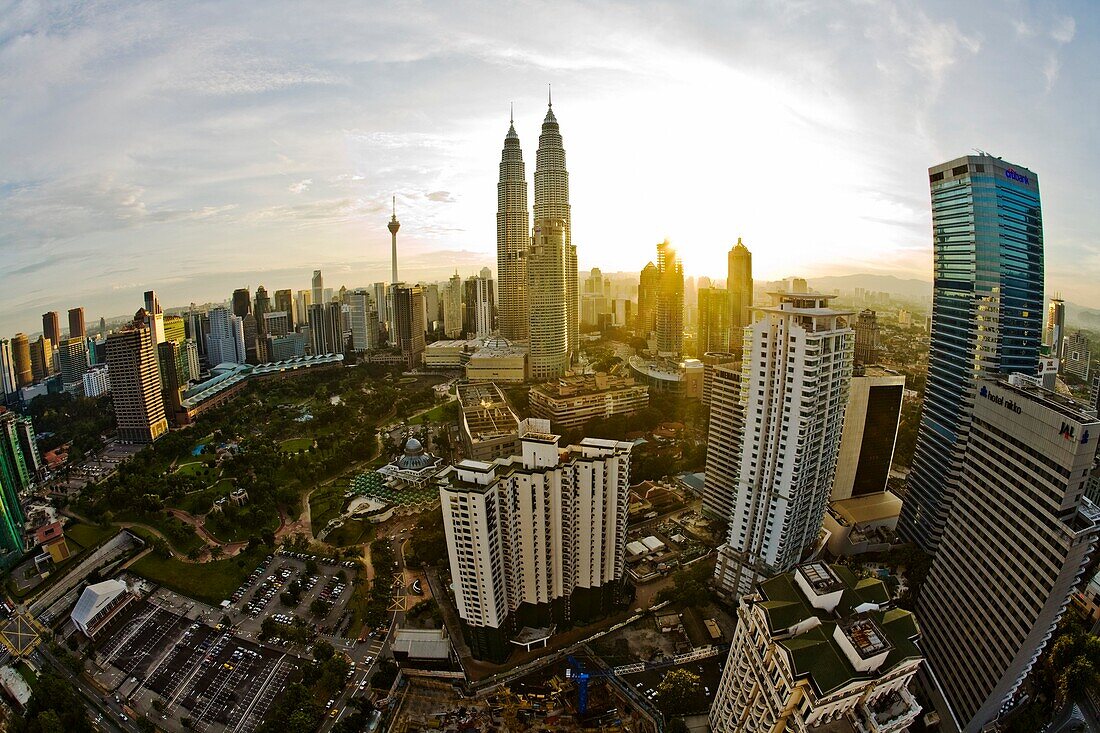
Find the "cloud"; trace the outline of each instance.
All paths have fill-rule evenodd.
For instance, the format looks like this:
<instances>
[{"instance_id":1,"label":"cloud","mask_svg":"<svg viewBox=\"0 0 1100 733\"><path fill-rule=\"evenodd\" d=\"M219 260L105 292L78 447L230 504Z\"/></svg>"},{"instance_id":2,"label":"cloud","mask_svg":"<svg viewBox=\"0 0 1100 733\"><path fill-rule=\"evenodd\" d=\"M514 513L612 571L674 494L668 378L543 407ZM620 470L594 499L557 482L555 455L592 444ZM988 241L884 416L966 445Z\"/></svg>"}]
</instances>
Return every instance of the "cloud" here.
<instances>
[{"instance_id":1,"label":"cloud","mask_svg":"<svg viewBox=\"0 0 1100 733\"><path fill-rule=\"evenodd\" d=\"M446 191L434 191L426 195L427 199L434 202L448 203L452 203L456 200L450 192Z\"/></svg>"},{"instance_id":2,"label":"cloud","mask_svg":"<svg viewBox=\"0 0 1100 733\"><path fill-rule=\"evenodd\" d=\"M1073 17L1065 16L1055 18L1050 34L1051 38L1060 44L1069 44L1073 39L1076 32L1076 22Z\"/></svg>"},{"instance_id":3,"label":"cloud","mask_svg":"<svg viewBox=\"0 0 1100 733\"><path fill-rule=\"evenodd\" d=\"M291 193L298 194L307 191L312 186L313 180L307 178L290 185L288 189Z\"/></svg>"}]
</instances>

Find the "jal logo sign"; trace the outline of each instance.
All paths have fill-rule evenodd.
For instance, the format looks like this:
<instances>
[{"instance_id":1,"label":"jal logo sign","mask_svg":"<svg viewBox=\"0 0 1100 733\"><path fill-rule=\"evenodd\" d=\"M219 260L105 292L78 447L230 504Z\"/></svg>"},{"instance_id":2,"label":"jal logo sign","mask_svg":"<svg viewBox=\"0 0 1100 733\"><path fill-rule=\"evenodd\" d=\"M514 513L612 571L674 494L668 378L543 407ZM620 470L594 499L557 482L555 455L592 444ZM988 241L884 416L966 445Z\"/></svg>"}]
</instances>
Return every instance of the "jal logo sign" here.
<instances>
[{"instance_id":1,"label":"jal logo sign","mask_svg":"<svg viewBox=\"0 0 1100 733\"><path fill-rule=\"evenodd\" d=\"M1021 174L1012 169L1007 169L1005 172L1005 177L1009 179L1026 185L1030 185L1030 177Z\"/></svg>"},{"instance_id":2,"label":"jal logo sign","mask_svg":"<svg viewBox=\"0 0 1100 733\"><path fill-rule=\"evenodd\" d=\"M1000 405L1016 414L1021 414L1022 410L1021 406L1013 400L1006 400L1003 395L996 394L989 390L986 386L982 386L979 393L980 396L985 398L995 404Z\"/></svg>"},{"instance_id":3,"label":"jal logo sign","mask_svg":"<svg viewBox=\"0 0 1100 733\"><path fill-rule=\"evenodd\" d=\"M1059 433L1062 438L1066 440L1075 440L1075 427L1062 421Z\"/></svg>"}]
</instances>

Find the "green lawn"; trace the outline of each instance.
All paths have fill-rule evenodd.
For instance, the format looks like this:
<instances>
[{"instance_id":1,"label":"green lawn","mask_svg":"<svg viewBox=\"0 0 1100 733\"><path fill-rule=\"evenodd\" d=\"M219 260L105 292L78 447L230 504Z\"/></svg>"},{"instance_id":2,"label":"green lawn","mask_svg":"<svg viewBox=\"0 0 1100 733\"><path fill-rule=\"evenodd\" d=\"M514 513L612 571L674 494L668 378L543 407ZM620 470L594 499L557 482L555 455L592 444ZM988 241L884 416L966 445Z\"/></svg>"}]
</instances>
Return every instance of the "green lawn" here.
<instances>
[{"instance_id":1,"label":"green lawn","mask_svg":"<svg viewBox=\"0 0 1100 733\"><path fill-rule=\"evenodd\" d=\"M162 512L161 513L139 514L129 514L119 518L119 521L130 521L140 523L152 527L168 538L173 548L185 554L193 550L205 546L205 542L196 535L192 527Z\"/></svg>"},{"instance_id":2,"label":"green lawn","mask_svg":"<svg viewBox=\"0 0 1100 733\"><path fill-rule=\"evenodd\" d=\"M223 600L228 599L266 554L266 548L261 547L251 553L245 552L233 558L198 564L185 563L175 558L165 559L155 553L149 553L129 568L132 572L181 594L216 606Z\"/></svg>"},{"instance_id":3,"label":"green lawn","mask_svg":"<svg viewBox=\"0 0 1100 733\"><path fill-rule=\"evenodd\" d=\"M178 466L174 473L181 475L189 475L202 476L211 479L215 477L217 469L210 466L201 461L192 461Z\"/></svg>"},{"instance_id":4,"label":"green lawn","mask_svg":"<svg viewBox=\"0 0 1100 733\"><path fill-rule=\"evenodd\" d=\"M230 493L233 487L233 479L226 478L219 481L214 485L202 490L186 494L177 501L170 504L171 507L180 509L194 515L204 514L209 511L214 501Z\"/></svg>"},{"instance_id":5,"label":"green lawn","mask_svg":"<svg viewBox=\"0 0 1100 733\"><path fill-rule=\"evenodd\" d=\"M119 532L118 527L106 527L81 523L71 525L64 530L67 538L84 548L89 548L97 546ZM75 554L76 548L70 548Z\"/></svg>"},{"instance_id":6,"label":"green lawn","mask_svg":"<svg viewBox=\"0 0 1100 733\"><path fill-rule=\"evenodd\" d=\"M274 531L279 525L279 515L275 509L262 513L257 509L246 505L239 510L240 514L232 521L227 520L224 514L211 514L207 516L206 527L214 536L223 541L231 542L248 540L252 536L261 536L264 530Z\"/></svg>"},{"instance_id":7,"label":"green lawn","mask_svg":"<svg viewBox=\"0 0 1100 733\"><path fill-rule=\"evenodd\" d=\"M308 438L301 437L297 438L293 438L282 441L279 445L280 450L287 453L295 453L309 449L313 447L314 442L313 438Z\"/></svg>"},{"instance_id":8,"label":"green lawn","mask_svg":"<svg viewBox=\"0 0 1100 733\"><path fill-rule=\"evenodd\" d=\"M339 483L327 486L316 491L310 498L311 526L315 534L325 527L329 521L339 515L343 507L344 500L343 495L347 488Z\"/></svg>"},{"instance_id":9,"label":"green lawn","mask_svg":"<svg viewBox=\"0 0 1100 733\"><path fill-rule=\"evenodd\" d=\"M330 544L341 547L345 547L370 542L373 538L373 526L369 521L352 519L346 522L327 536L326 541Z\"/></svg>"},{"instance_id":10,"label":"green lawn","mask_svg":"<svg viewBox=\"0 0 1100 733\"><path fill-rule=\"evenodd\" d=\"M410 420L410 424L421 424L427 422L441 422L444 418L444 411L449 403L445 402Z\"/></svg>"}]
</instances>

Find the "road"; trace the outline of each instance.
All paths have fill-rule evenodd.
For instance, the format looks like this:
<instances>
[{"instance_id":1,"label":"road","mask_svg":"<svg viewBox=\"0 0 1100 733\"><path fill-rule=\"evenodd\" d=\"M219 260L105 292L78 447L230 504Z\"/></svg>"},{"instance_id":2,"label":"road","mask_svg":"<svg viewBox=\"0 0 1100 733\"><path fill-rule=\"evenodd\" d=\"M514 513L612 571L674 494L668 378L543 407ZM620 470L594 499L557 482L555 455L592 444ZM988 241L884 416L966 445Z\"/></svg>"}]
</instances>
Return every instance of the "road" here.
<instances>
[{"instance_id":1,"label":"road","mask_svg":"<svg viewBox=\"0 0 1100 733\"><path fill-rule=\"evenodd\" d=\"M104 698L78 675L74 675L71 670L58 659L44 646L40 646L32 655L33 661L41 667L48 666L52 668L55 674L67 680L84 700L88 718L101 730L105 730L111 733L143 733L134 721L128 718L124 719L121 705L109 698Z\"/></svg>"}]
</instances>

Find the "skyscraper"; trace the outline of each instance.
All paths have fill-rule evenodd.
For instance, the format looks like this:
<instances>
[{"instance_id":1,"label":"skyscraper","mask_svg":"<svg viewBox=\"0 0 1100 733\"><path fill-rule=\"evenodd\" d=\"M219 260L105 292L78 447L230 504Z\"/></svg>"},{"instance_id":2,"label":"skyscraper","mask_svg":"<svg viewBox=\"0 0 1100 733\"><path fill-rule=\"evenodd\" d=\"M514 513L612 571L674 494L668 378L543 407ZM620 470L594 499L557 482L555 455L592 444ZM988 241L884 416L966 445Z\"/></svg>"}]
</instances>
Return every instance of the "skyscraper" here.
<instances>
[{"instance_id":1,"label":"skyscraper","mask_svg":"<svg viewBox=\"0 0 1100 733\"><path fill-rule=\"evenodd\" d=\"M557 435L549 434L550 421L530 419L520 425L521 455L492 462L464 461L443 471L437 477L457 610L474 657L501 662L514 646L508 642L522 627L546 627L590 620L611 611L622 583L625 557L631 443L587 438L561 452Z\"/></svg>"},{"instance_id":2,"label":"skyscraper","mask_svg":"<svg viewBox=\"0 0 1100 733\"><path fill-rule=\"evenodd\" d=\"M155 292L151 290L144 293L144 306L146 322L150 329L154 345L164 342L166 340L163 311Z\"/></svg>"},{"instance_id":3,"label":"skyscraper","mask_svg":"<svg viewBox=\"0 0 1100 733\"><path fill-rule=\"evenodd\" d=\"M152 340L152 334L145 322L144 310L138 312L133 323L107 336L106 357L110 378L118 437L122 442L141 443L152 443L168 431L165 414L156 347Z\"/></svg>"},{"instance_id":4,"label":"skyscraper","mask_svg":"<svg viewBox=\"0 0 1100 733\"><path fill-rule=\"evenodd\" d=\"M703 497L703 512L722 521L728 521L732 515L741 471L741 452L745 426L741 394L742 364L738 361L714 365L710 395L710 406Z\"/></svg>"},{"instance_id":5,"label":"skyscraper","mask_svg":"<svg viewBox=\"0 0 1100 733\"><path fill-rule=\"evenodd\" d=\"M1090 343L1086 335L1080 331L1076 331L1064 338L1062 349L1062 366L1064 373L1074 376L1088 384L1090 371L1091 353Z\"/></svg>"},{"instance_id":6,"label":"skyscraper","mask_svg":"<svg viewBox=\"0 0 1100 733\"><path fill-rule=\"evenodd\" d=\"M248 288L239 288L233 291L232 300L232 308L233 314L242 319L252 312L251 296Z\"/></svg>"},{"instance_id":7,"label":"skyscraper","mask_svg":"<svg viewBox=\"0 0 1100 733\"><path fill-rule=\"evenodd\" d=\"M30 386L34 382L29 341L25 333L20 332L15 334L11 341L11 349L17 387L21 388Z\"/></svg>"},{"instance_id":8,"label":"skyscraper","mask_svg":"<svg viewBox=\"0 0 1100 733\"><path fill-rule=\"evenodd\" d=\"M78 338L83 339L87 337L85 326L85 316L83 307L78 307L68 310L69 338Z\"/></svg>"},{"instance_id":9,"label":"skyscraper","mask_svg":"<svg viewBox=\"0 0 1100 733\"><path fill-rule=\"evenodd\" d=\"M853 330L847 325L851 312L829 308L830 296L804 292L773 292L773 307L755 309L764 316L751 325L751 349L744 357L739 400L745 428L738 447L739 463L727 543L720 549L714 580L722 592L740 598L760 579L791 570L816 539L831 493L852 369Z\"/></svg>"},{"instance_id":10,"label":"skyscraper","mask_svg":"<svg viewBox=\"0 0 1100 733\"><path fill-rule=\"evenodd\" d=\"M634 331L637 336L647 339L656 327L657 296L660 285L660 274L654 262L649 262L643 269L640 274L638 292L638 308Z\"/></svg>"},{"instance_id":11,"label":"skyscraper","mask_svg":"<svg viewBox=\"0 0 1100 733\"><path fill-rule=\"evenodd\" d=\"M987 154L963 157L929 169L933 224L934 284L928 377L915 452L898 527L899 534L930 552L936 551L949 514L973 402L976 376L1014 373L1036 374L1043 326L1043 232L1038 180L1035 173Z\"/></svg>"},{"instance_id":12,"label":"skyscraper","mask_svg":"<svg viewBox=\"0 0 1100 733\"><path fill-rule=\"evenodd\" d=\"M339 303L333 303L319 304L315 303L309 307L309 323L312 351L313 355L344 353L341 320L341 307Z\"/></svg>"},{"instance_id":13,"label":"skyscraper","mask_svg":"<svg viewBox=\"0 0 1100 733\"><path fill-rule=\"evenodd\" d=\"M289 289L281 289L274 292L274 310L282 312L286 314L288 321L288 332L293 331L297 321L295 315L292 291Z\"/></svg>"},{"instance_id":14,"label":"skyscraper","mask_svg":"<svg viewBox=\"0 0 1100 733\"><path fill-rule=\"evenodd\" d=\"M180 411L183 392L187 388L189 368L187 354L181 342L168 340L155 345L161 383L163 410L166 418L175 424Z\"/></svg>"},{"instance_id":15,"label":"skyscraper","mask_svg":"<svg viewBox=\"0 0 1100 733\"><path fill-rule=\"evenodd\" d=\"M30 345L30 354L33 378L36 382L40 382L48 378L53 372L53 343L44 335Z\"/></svg>"},{"instance_id":16,"label":"skyscraper","mask_svg":"<svg viewBox=\"0 0 1100 733\"><path fill-rule=\"evenodd\" d=\"M264 315L272 311L271 300L264 285L258 285L255 293L253 307L253 313L256 319L258 333L260 337L266 336L266 328Z\"/></svg>"},{"instance_id":17,"label":"skyscraper","mask_svg":"<svg viewBox=\"0 0 1100 733\"><path fill-rule=\"evenodd\" d=\"M565 222L561 219L536 219L531 245L527 258L530 348L529 346L529 369L531 378L537 380L550 379L564 375L569 366L567 288L565 280Z\"/></svg>"},{"instance_id":18,"label":"skyscraper","mask_svg":"<svg viewBox=\"0 0 1100 733\"><path fill-rule=\"evenodd\" d=\"M905 375L878 367L861 369L851 378L837 465L831 495L833 502L886 491L898 431L905 384Z\"/></svg>"},{"instance_id":19,"label":"skyscraper","mask_svg":"<svg viewBox=\"0 0 1100 733\"><path fill-rule=\"evenodd\" d=\"M446 337L451 339L460 338L463 333L463 321L464 311L462 302L463 292L462 280L456 272L448 281L443 294L443 309L444 333ZM526 305L526 287L522 288L524 296L524 302ZM526 255L523 262L526 267Z\"/></svg>"},{"instance_id":20,"label":"skyscraper","mask_svg":"<svg viewBox=\"0 0 1100 733\"><path fill-rule=\"evenodd\" d=\"M29 418L21 418L0 408L0 569L9 570L23 556L24 548L23 530L25 522L25 515L21 506L20 493L30 487L32 472L20 441L19 424L26 420L29 428Z\"/></svg>"},{"instance_id":21,"label":"skyscraper","mask_svg":"<svg viewBox=\"0 0 1100 733\"><path fill-rule=\"evenodd\" d=\"M83 374L87 371L89 364L87 341L83 338L69 338L62 341L58 350L58 358L62 379L63 388L67 392L78 394L82 392L83 382Z\"/></svg>"},{"instance_id":22,"label":"skyscraper","mask_svg":"<svg viewBox=\"0 0 1100 733\"><path fill-rule=\"evenodd\" d=\"M352 347L355 352L362 353L379 347L378 316L372 303L369 291L365 289L356 289L349 294L351 319Z\"/></svg>"},{"instance_id":23,"label":"skyscraper","mask_svg":"<svg viewBox=\"0 0 1100 733\"><path fill-rule=\"evenodd\" d=\"M214 367L223 363L245 363L247 357L245 345L242 319L231 313L228 309L219 306L209 310L209 332L207 336L207 359L210 366Z\"/></svg>"},{"instance_id":24,"label":"skyscraper","mask_svg":"<svg viewBox=\"0 0 1100 733\"><path fill-rule=\"evenodd\" d=\"M870 309L863 309L858 315L855 327L855 359L858 364L876 364L880 342L879 335L879 327L877 323L877 313Z\"/></svg>"},{"instance_id":25,"label":"skyscraper","mask_svg":"<svg viewBox=\"0 0 1100 733\"><path fill-rule=\"evenodd\" d=\"M398 284L392 287L396 344L400 349L408 369L416 369L421 365L423 353L425 349L425 330L422 288L418 285Z\"/></svg>"},{"instance_id":26,"label":"skyscraper","mask_svg":"<svg viewBox=\"0 0 1100 733\"><path fill-rule=\"evenodd\" d=\"M499 281L499 314L501 335L510 340L526 340L529 334L526 262L526 253L530 243L530 229L525 169L520 141L514 127L514 122L510 119L510 126L505 139L499 170L497 224L497 270Z\"/></svg>"},{"instance_id":27,"label":"skyscraper","mask_svg":"<svg viewBox=\"0 0 1100 733\"><path fill-rule=\"evenodd\" d=\"M487 338L495 329L493 294L493 284L491 279L485 280L478 276L472 276L465 281L465 307L464 328L467 333L472 333L478 338Z\"/></svg>"},{"instance_id":28,"label":"skyscraper","mask_svg":"<svg viewBox=\"0 0 1100 733\"><path fill-rule=\"evenodd\" d=\"M54 345L59 344L61 339L61 333L59 315L55 310L42 314L42 325L43 335Z\"/></svg>"},{"instance_id":29,"label":"skyscraper","mask_svg":"<svg viewBox=\"0 0 1100 733\"><path fill-rule=\"evenodd\" d=\"M1062 358L1063 341L1065 334L1065 303L1060 297L1052 297L1049 302L1046 317L1043 343L1049 348L1051 357Z\"/></svg>"},{"instance_id":30,"label":"skyscraper","mask_svg":"<svg viewBox=\"0 0 1100 733\"><path fill-rule=\"evenodd\" d=\"M565 289L567 336L567 364L579 354L579 299L576 249L571 237L571 215L566 158L558 123L552 109L552 100L548 98L548 110L543 122L536 157L536 167L534 175L534 189L533 220L536 226L543 220L560 220L563 227L563 266Z\"/></svg>"},{"instance_id":31,"label":"skyscraper","mask_svg":"<svg viewBox=\"0 0 1100 733\"><path fill-rule=\"evenodd\" d=\"M400 222L396 219L395 202L395 196L392 200L393 213L390 220L386 226L391 234L391 284L395 285L399 282L398 277L397 244L397 234L400 227Z\"/></svg>"},{"instance_id":32,"label":"skyscraper","mask_svg":"<svg viewBox=\"0 0 1100 733\"><path fill-rule=\"evenodd\" d=\"M656 318L657 350L659 355L674 358L681 356L683 347L684 299L684 277L682 264L675 250L666 239L657 245L659 282L656 301Z\"/></svg>"},{"instance_id":33,"label":"skyscraper","mask_svg":"<svg viewBox=\"0 0 1100 733\"><path fill-rule=\"evenodd\" d=\"M730 329L730 297L726 290L706 287L698 289L698 307L699 315L696 344L696 352L701 357L708 352L725 352L731 342Z\"/></svg>"},{"instance_id":34,"label":"skyscraper","mask_svg":"<svg viewBox=\"0 0 1100 733\"><path fill-rule=\"evenodd\" d=\"M18 390L18 384L12 342L7 339L0 339L0 404L5 404L13 400Z\"/></svg>"},{"instance_id":35,"label":"skyscraper","mask_svg":"<svg viewBox=\"0 0 1100 733\"><path fill-rule=\"evenodd\" d=\"M323 280L321 270L318 269L313 272L312 280L311 301L309 304L320 304L325 302Z\"/></svg>"},{"instance_id":36,"label":"skyscraper","mask_svg":"<svg viewBox=\"0 0 1100 733\"><path fill-rule=\"evenodd\" d=\"M743 347L743 329L751 324L752 318L751 310L753 302L752 255L739 237L736 245L727 254L727 283L726 287L729 297L730 317L729 321L730 331L730 342L728 350L739 355Z\"/></svg>"},{"instance_id":37,"label":"skyscraper","mask_svg":"<svg viewBox=\"0 0 1100 733\"><path fill-rule=\"evenodd\" d=\"M1052 634L1100 534L1100 510L1082 495L1097 452L1100 420L1069 399L1030 384L1028 377L1017 376L976 380L970 400L969 428L955 496L943 534L917 604L927 665L950 711L941 715L941 729L977 733L998 716L1003 704L1013 697Z\"/></svg>"}]
</instances>

